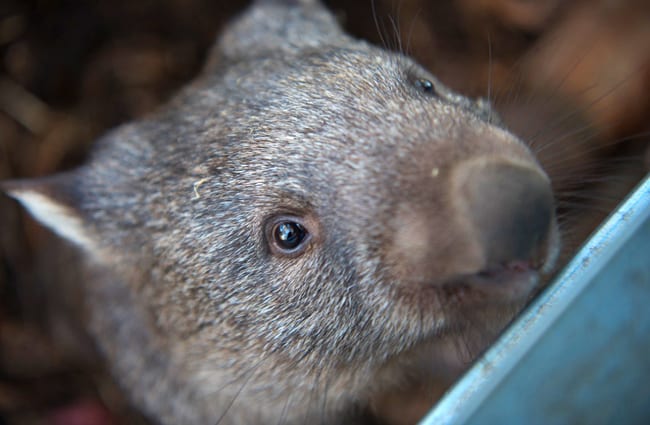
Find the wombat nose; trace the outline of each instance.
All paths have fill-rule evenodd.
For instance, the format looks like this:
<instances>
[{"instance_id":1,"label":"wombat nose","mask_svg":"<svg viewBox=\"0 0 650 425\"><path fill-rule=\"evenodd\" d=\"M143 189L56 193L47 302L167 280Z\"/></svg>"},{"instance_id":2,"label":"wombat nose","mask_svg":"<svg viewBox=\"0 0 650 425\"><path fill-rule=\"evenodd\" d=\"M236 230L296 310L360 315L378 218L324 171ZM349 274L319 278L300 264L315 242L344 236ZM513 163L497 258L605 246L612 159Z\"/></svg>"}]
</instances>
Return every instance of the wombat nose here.
<instances>
[{"instance_id":1,"label":"wombat nose","mask_svg":"<svg viewBox=\"0 0 650 425\"><path fill-rule=\"evenodd\" d=\"M463 165L459 187L465 208L464 212L474 231L473 233L488 265L501 264L513 261L540 261L545 254L546 243L554 215L553 195L548 179L533 166L520 165L502 160L481 160Z\"/></svg>"}]
</instances>

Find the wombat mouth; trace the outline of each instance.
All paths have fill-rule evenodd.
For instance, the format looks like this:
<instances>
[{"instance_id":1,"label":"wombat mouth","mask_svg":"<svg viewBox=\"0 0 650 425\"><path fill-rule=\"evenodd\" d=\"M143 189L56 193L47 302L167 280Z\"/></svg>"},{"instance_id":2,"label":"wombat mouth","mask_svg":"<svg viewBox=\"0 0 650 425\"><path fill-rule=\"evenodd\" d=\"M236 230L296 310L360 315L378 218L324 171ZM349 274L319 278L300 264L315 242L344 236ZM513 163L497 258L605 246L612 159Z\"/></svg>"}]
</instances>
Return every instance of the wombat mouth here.
<instances>
[{"instance_id":1,"label":"wombat mouth","mask_svg":"<svg viewBox=\"0 0 650 425\"><path fill-rule=\"evenodd\" d=\"M507 299L518 299L524 297L528 297L534 290L540 280L539 266L534 265L532 262L522 261L512 261L510 262L490 266L470 276L466 283L485 291L500 291L503 296Z\"/></svg>"},{"instance_id":2,"label":"wombat mouth","mask_svg":"<svg viewBox=\"0 0 650 425\"><path fill-rule=\"evenodd\" d=\"M521 260L491 265L475 273L465 274L443 284L446 294L460 296L467 301L468 293L479 295L482 300L491 300L495 302L524 302L537 292L541 274L540 266L532 262Z\"/></svg>"}]
</instances>

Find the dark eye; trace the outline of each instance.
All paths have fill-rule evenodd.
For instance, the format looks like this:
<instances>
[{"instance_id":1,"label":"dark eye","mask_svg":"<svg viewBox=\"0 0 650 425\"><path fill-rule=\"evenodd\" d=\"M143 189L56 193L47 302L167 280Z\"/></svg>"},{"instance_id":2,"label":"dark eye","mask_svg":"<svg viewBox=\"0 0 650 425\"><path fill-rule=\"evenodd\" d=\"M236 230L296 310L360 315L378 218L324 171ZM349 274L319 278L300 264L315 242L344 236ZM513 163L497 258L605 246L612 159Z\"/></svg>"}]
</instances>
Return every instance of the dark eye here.
<instances>
[{"instance_id":1,"label":"dark eye","mask_svg":"<svg viewBox=\"0 0 650 425\"><path fill-rule=\"evenodd\" d=\"M267 238L272 252L276 254L293 256L301 254L307 247L310 234L301 219L297 217L280 217L270 222L267 230Z\"/></svg>"},{"instance_id":2,"label":"dark eye","mask_svg":"<svg viewBox=\"0 0 650 425\"><path fill-rule=\"evenodd\" d=\"M287 221L288 222L282 222L276 225L273 234L275 242L282 248L288 250L294 250L305 238L306 232L303 226L299 223Z\"/></svg>"},{"instance_id":3,"label":"dark eye","mask_svg":"<svg viewBox=\"0 0 650 425\"><path fill-rule=\"evenodd\" d=\"M418 88L424 92L429 94L433 94L435 93L435 89L434 85L430 80L422 78L420 78L415 80L415 84L417 88Z\"/></svg>"}]
</instances>

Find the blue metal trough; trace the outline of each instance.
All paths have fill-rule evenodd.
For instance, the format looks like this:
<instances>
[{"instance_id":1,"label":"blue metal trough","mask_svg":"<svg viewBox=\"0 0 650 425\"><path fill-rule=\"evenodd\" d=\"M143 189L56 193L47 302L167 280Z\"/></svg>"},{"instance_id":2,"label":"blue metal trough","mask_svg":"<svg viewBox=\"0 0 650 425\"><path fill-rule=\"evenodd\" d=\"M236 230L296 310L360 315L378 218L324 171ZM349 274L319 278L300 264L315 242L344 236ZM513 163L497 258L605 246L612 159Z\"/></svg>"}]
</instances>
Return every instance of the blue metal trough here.
<instances>
[{"instance_id":1,"label":"blue metal trough","mask_svg":"<svg viewBox=\"0 0 650 425\"><path fill-rule=\"evenodd\" d=\"M650 424L650 174L598 229L549 287L512 325L502 336L452 388L419 425L470 424L545 424Z\"/></svg>"}]
</instances>

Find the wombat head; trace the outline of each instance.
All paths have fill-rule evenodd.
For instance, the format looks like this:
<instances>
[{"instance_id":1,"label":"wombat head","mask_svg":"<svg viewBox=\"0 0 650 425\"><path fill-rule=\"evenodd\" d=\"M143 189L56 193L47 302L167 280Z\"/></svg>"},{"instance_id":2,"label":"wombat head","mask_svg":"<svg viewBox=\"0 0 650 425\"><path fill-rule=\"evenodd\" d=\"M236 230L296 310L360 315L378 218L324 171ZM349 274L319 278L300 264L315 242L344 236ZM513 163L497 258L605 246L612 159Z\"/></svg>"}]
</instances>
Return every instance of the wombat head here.
<instances>
[{"instance_id":1,"label":"wombat head","mask_svg":"<svg viewBox=\"0 0 650 425\"><path fill-rule=\"evenodd\" d=\"M152 118L119 128L102 139L87 164L76 171L39 181L7 184L7 190L43 222L84 249L90 273L87 282L89 326L123 384L151 415L166 423L294 422L303 423L313 416L340 423L336 418L411 374L423 376L421 355L450 349L449 338L479 349L526 301L537 282L538 270L549 265L557 244L552 195L548 180L529 152L513 135L491 122L487 107L452 93L409 58L374 47L344 35L330 14L310 1L259 2L224 32L203 75ZM453 350L443 355L452 362L468 360Z\"/></svg>"}]
</instances>

